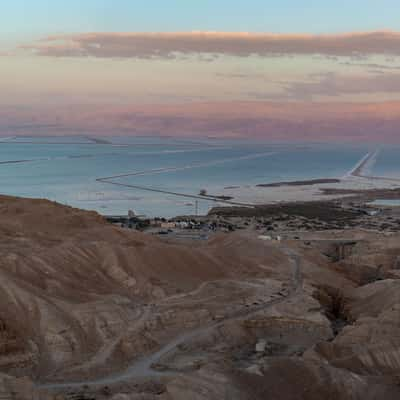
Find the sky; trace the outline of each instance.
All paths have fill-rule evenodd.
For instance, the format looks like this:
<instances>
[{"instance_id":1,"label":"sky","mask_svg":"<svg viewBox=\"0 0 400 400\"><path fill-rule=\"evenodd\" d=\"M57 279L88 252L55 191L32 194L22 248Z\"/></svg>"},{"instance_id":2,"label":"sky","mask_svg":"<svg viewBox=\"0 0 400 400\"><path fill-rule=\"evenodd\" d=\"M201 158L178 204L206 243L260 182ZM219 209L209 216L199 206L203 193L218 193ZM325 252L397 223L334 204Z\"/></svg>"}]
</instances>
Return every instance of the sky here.
<instances>
[{"instance_id":1,"label":"sky","mask_svg":"<svg viewBox=\"0 0 400 400\"><path fill-rule=\"evenodd\" d=\"M399 29L400 24L397 0L341 0L329 1L307 0L186 0L87 0L83 1L75 0L64 1L56 0L18 0L4 1L2 5L2 22L0 29L2 34L18 37L55 33L101 31L113 32L122 31L151 32L203 30L296 33L302 32L315 33L343 32L364 30Z\"/></svg>"},{"instance_id":2,"label":"sky","mask_svg":"<svg viewBox=\"0 0 400 400\"><path fill-rule=\"evenodd\" d=\"M0 32L0 134L49 134L90 132L96 134L167 134L274 138L346 139L357 140L363 135L370 140L382 139L396 142L400 106L400 8L397 0L338 0L325 2L310 0L234 0L87 0L83 1L37 0L3 0ZM312 110L319 106L320 113L316 117Z\"/></svg>"}]
</instances>

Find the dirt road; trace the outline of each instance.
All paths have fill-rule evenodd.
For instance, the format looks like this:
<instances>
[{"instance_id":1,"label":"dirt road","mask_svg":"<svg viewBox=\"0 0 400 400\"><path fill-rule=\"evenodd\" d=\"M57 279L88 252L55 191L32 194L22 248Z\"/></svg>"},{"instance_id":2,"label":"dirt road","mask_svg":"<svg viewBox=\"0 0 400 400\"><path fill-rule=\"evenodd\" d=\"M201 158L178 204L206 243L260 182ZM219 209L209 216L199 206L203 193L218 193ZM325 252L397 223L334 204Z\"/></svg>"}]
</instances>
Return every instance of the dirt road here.
<instances>
[{"instance_id":1,"label":"dirt road","mask_svg":"<svg viewBox=\"0 0 400 400\"><path fill-rule=\"evenodd\" d=\"M141 359L133 361L131 365L126 370L101 378L87 381L56 383L43 383L37 384L38 388L46 389L50 390L75 389L85 386L86 388L111 385L120 383L135 378L146 378L175 375L175 372L162 372L154 370L152 366L158 362L163 356L177 348L180 345L196 337L206 334L228 322L242 319L286 301L295 296L303 289L303 282L300 257L290 249L283 250L289 257L293 266L292 277L292 281L288 293L281 297L249 308L245 307L227 316L223 319L217 322L213 322L206 326L200 327L178 336L155 352L145 356Z\"/></svg>"}]
</instances>

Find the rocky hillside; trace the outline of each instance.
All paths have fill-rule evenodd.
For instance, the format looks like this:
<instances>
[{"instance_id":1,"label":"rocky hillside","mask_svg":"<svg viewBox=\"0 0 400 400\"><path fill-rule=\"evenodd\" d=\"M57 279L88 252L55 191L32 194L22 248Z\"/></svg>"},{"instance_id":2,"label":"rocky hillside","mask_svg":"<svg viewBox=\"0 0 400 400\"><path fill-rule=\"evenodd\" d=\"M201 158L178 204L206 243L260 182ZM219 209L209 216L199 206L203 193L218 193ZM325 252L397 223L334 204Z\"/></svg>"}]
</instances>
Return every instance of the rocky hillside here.
<instances>
[{"instance_id":1,"label":"rocky hillside","mask_svg":"<svg viewBox=\"0 0 400 400\"><path fill-rule=\"evenodd\" d=\"M400 291L397 276L400 236L381 238L378 234L347 231L356 241L344 259L336 260L326 246L314 241L291 240L279 242L262 241L250 231L218 235L206 243L175 244L160 240L152 236L114 227L97 214L70 208L46 201L0 197L0 373L0 397L30 399L34 396L38 399L157 399L164 400L197 399L319 399L400 399L400 354L398 350ZM332 239L339 235L325 232Z\"/></svg>"}]
</instances>

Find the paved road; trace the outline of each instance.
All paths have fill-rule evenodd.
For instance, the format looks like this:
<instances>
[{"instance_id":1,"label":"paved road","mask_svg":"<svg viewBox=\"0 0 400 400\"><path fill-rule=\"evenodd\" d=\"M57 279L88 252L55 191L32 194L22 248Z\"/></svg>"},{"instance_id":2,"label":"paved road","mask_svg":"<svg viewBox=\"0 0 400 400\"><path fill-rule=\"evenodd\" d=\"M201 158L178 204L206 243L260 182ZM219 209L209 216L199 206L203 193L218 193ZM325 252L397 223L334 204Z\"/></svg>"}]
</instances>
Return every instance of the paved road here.
<instances>
[{"instance_id":1,"label":"paved road","mask_svg":"<svg viewBox=\"0 0 400 400\"><path fill-rule=\"evenodd\" d=\"M163 356L177 348L180 345L196 337L206 334L228 322L242 319L282 303L295 296L303 289L303 282L300 257L291 249L285 249L285 253L290 257L293 266L292 279L292 283L287 295L249 308L244 308L235 312L223 319L217 322L213 322L207 325L182 334L160 348L159 350L133 362L126 370L106 377L92 380L58 383L43 383L36 385L40 388L51 390L64 389L76 389L85 386L90 388L101 386L111 385L123 382L134 378L157 377L171 375L171 372L158 372L151 367L160 360Z\"/></svg>"}]
</instances>

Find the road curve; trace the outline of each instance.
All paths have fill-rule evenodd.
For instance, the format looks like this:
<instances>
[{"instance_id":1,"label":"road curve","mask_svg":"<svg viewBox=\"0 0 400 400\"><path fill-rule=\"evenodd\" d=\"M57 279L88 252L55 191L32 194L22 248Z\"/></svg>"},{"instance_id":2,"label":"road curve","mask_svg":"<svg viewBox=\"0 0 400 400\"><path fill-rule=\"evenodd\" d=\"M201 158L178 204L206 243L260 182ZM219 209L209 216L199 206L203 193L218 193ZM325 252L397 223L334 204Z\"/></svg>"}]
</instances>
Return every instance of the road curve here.
<instances>
[{"instance_id":1,"label":"road curve","mask_svg":"<svg viewBox=\"0 0 400 400\"><path fill-rule=\"evenodd\" d=\"M126 370L110 375L106 377L92 380L57 383L38 383L36 386L40 389L54 390L73 389L81 388L84 386L87 388L117 384L133 378L142 378L166 376L174 374L173 372L158 372L151 367L160 360L165 355L187 341L207 333L221 326L227 322L234 321L246 317L284 302L298 294L303 289L303 280L301 270L301 261L299 256L291 249L285 249L285 252L289 257L293 266L292 277L292 283L289 292L284 296L250 308L244 308L236 312L217 322L212 322L206 326L197 328L191 331L178 336L168 343L164 345L158 350L138 360L133 361L131 365Z\"/></svg>"}]
</instances>

